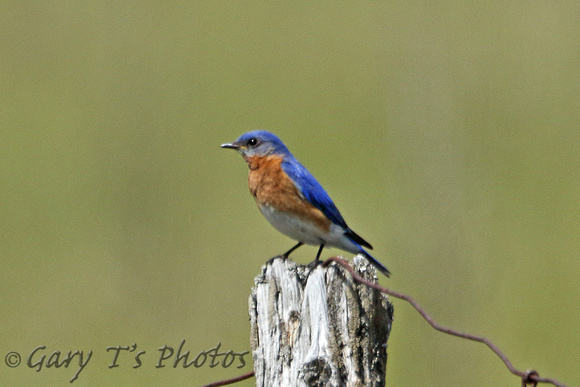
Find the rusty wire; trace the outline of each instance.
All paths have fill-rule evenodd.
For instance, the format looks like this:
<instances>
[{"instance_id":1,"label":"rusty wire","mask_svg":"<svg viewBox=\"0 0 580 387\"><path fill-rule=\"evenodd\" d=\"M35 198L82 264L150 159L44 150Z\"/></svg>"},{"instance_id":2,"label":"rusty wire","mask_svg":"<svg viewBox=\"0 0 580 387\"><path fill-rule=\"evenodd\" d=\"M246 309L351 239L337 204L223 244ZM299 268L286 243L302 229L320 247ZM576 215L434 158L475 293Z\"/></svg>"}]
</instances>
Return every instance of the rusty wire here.
<instances>
[{"instance_id":1,"label":"rusty wire","mask_svg":"<svg viewBox=\"0 0 580 387\"><path fill-rule=\"evenodd\" d=\"M533 370L529 370L524 372L516 369L504 353L492 342L486 338L460 332L455 330L438 324L433 319L411 296L388 289L382 287L363 278L349 265L348 261L338 257L329 257L323 264L324 267L328 266L331 262L335 262L339 264L347 270L355 280L367 286L396 298L401 299L411 304L418 313L435 329L441 332L451 335L486 344L502 361L511 373L521 378L524 387L530 384L534 386L538 383L549 383L559 387L565 387L565 385L554 379L545 378L541 378L537 372Z\"/></svg>"},{"instance_id":2,"label":"rusty wire","mask_svg":"<svg viewBox=\"0 0 580 387\"><path fill-rule=\"evenodd\" d=\"M414 300L411 296L382 287L361 277L349 264L347 260L337 257L330 257L322 264L326 268L330 263L335 262L346 269L356 281L391 296L408 302L434 329L447 334L477 342L483 343L493 351L502 361L511 373L521 378L521 387L529 386L536 387L538 383L546 383L554 385L558 387L564 387L566 386L555 379L540 377L538 373L534 370L521 371L516 369L504 353L492 342L486 338L457 331L451 328L445 327L435 322L431 316ZM205 387L213 387L222 386L235 383L249 378L254 376L254 371L250 373L234 378L206 385Z\"/></svg>"},{"instance_id":3,"label":"rusty wire","mask_svg":"<svg viewBox=\"0 0 580 387\"><path fill-rule=\"evenodd\" d=\"M250 378L254 376L254 372L252 370L252 372L233 378L216 382L205 385L204 387L215 387L227 385L239 382Z\"/></svg>"}]
</instances>

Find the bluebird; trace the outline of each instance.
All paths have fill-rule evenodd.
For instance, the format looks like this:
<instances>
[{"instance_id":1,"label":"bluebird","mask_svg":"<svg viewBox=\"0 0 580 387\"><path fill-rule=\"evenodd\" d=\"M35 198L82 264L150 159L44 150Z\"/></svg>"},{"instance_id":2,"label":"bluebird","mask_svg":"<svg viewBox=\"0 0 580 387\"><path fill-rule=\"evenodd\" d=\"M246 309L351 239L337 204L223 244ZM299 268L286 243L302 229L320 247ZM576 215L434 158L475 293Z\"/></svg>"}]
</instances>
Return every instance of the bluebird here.
<instances>
[{"instance_id":1,"label":"bluebird","mask_svg":"<svg viewBox=\"0 0 580 387\"><path fill-rule=\"evenodd\" d=\"M258 130L243 134L235 142L222 144L222 148L236 149L248 164L249 170L248 182L250 192L263 215L273 227L283 234L299 242L282 256L287 257L295 250L305 244L320 246L315 261L319 261L324 246L334 247L356 254L361 254L367 259L381 272L389 278L390 271L363 249L373 249L370 244L348 227L341 214L325 190L303 165L294 157L278 137L268 131Z\"/></svg>"}]
</instances>

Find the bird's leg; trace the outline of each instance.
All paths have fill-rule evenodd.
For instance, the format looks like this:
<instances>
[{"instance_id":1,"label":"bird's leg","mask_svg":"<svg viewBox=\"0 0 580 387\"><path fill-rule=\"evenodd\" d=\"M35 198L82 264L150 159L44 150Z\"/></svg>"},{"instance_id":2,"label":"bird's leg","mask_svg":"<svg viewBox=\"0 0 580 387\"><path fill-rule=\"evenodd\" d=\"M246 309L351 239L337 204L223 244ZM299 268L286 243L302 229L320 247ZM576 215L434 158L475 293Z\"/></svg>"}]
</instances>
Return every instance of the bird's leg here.
<instances>
[{"instance_id":1,"label":"bird's leg","mask_svg":"<svg viewBox=\"0 0 580 387\"><path fill-rule=\"evenodd\" d=\"M320 256L325 245L323 244L321 244L317 254L316 257L315 261L319 262L318 261L320 260Z\"/></svg>"},{"instance_id":2,"label":"bird's leg","mask_svg":"<svg viewBox=\"0 0 580 387\"><path fill-rule=\"evenodd\" d=\"M282 256L282 257L287 258L292 252L298 248L303 245L303 242L298 242L297 244L285 253Z\"/></svg>"},{"instance_id":3,"label":"bird's leg","mask_svg":"<svg viewBox=\"0 0 580 387\"><path fill-rule=\"evenodd\" d=\"M275 259L281 257L279 258L287 259L289 255L290 254L295 250L304 244L302 243L304 242L299 242L289 250L283 254L281 255L275 256L268 260L267 263L267 264L271 264Z\"/></svg>"},{"instance_id":4,"label":"bird's leg","mask_svg":"<svg viewBox=\"0 0 580 387\"><path fill-rule=\"evenodd\" d=\"M308 266L312 270L316 268L317 266L322 264L322 262L320 260L320 256L325 245L323 244L321 244L317 253L315 260L311 262Z\"/></svg>"}]
</instances>

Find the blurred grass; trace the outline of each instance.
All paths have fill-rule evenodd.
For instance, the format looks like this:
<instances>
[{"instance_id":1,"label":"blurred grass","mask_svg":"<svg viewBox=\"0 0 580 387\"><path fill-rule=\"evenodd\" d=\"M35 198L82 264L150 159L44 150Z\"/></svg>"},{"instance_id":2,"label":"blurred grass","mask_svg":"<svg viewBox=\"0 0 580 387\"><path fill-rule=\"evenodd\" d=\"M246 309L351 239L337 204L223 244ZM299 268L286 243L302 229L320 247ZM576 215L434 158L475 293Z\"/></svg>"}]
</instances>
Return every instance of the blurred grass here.
<instances>
[{"instance_id":1,"label":"blurred grass","mask_svg":"<svg viewBox=\"0 0 580 387\"><path fill-rule=\"evenodd\" d=\"M580 265L576 256L580 246L580 89L580 6L570 3L528 2L466 4L462 2L400 3L143 2L139 3L55 2L5 2L0 5L0 109L1 151L0 296L2 300L0 354L18 350L24 356L37 346L46 345L48 351L93 350L95 355L74 385L198 385L250 371L246 368L155 369L159 346L178 346L183 338L194 355L221 342L223 350L249 351L247 301L254 277L268 258L288 249L292 242L272 229L258 213L246 188L246 168L240 157L217 147L250 129L265 128L276 132L330 193L350 225L373 243L376 254L395 274L386 285L413 295L443 324L492 338L520 369L534 368L571 385L578 384ZM388 385L514 385L518 383L485 348L433 332L407 306L395 303L396 318L389 346ZM37 373L22 364L13 370L1 364L0 385L66 385L77 369L45 369ZM145 352L143 367L133 370L129 359L112 371L107 346L136 344ZM316 254L314 248L302 248L293 259L306 264Z\"/></svg>"}]
</instances>

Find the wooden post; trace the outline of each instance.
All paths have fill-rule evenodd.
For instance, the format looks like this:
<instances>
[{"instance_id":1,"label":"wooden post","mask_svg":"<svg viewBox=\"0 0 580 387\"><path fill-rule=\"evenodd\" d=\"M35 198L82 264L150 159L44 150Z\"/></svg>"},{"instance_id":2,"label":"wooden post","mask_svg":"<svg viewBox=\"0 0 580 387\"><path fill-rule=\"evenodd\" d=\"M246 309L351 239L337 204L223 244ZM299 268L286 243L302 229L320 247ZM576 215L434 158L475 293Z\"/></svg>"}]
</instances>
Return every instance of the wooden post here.
<instances>
[{"instance_id":1,"label":"wooden post","mask_svg":"<svg viewBox=\"0 0 580 387\"><path fill-rule=\"evenodd\" d=\"M387 360L387 343L393 319L393 308L385 295L353 280L348 272L334 263L325 268L320 265L300 266L288 259L275 258L263 266L261 274L256 277L249 301L251 328L251 346L257 386L384 386ZM353 259L354 268L364 278L376 280L375 270L361 255Z\"/></svg>"}]
</instances>

